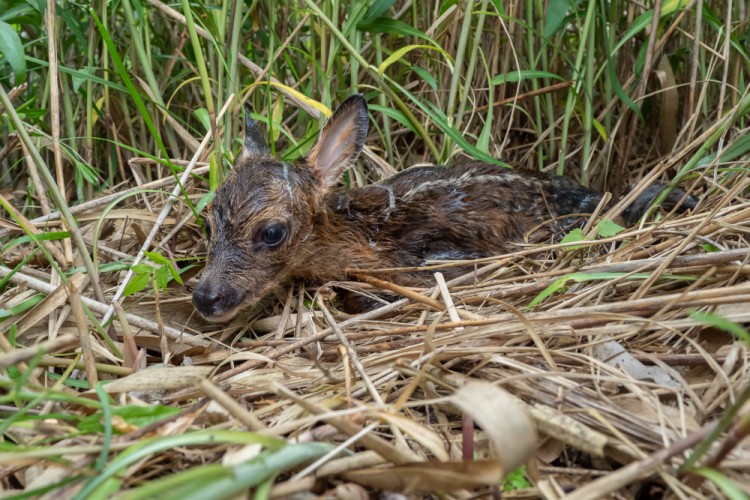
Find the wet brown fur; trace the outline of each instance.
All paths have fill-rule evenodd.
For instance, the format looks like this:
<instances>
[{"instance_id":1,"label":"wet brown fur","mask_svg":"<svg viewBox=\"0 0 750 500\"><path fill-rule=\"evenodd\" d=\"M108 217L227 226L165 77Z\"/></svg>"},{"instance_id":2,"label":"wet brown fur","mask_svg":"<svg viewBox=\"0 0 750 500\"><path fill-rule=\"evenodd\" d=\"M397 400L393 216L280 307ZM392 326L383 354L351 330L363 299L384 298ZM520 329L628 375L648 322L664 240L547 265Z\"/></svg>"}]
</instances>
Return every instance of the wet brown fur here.
<instances>
[{"instance_id":1,"label":"wet brown fur","mask_svg":"<svg viewBox=\"0 0 750 500\"><path fill-rule=\"evenodd\" d=\"M269 156L254 124L249 122L245 149L237 158L234 171L217 191L207 220L211 229L208 264L193 299L197 309L206 318L215 322L230 319L241 309L296 278L315 283L346 279L346 269L421 266L428 260L468 259L511 252L519 241L548 242L577 221L576 215L591 213L601 200L601 194L580 186L568 178L535 173L522 173L486 163L468 163L451 167L413 167L379 183L343 192L334 190L340 175L354 160L362 147L367 128L367 110L361 95L348 99L327 123L309 155L289 165ZM287 227L287 237L278 247L270 248L262 242L262 231L274 223ZM396 273L390 278L401 285L418 285L433 282L430 273Z\"/></svg>"}]
</instances>

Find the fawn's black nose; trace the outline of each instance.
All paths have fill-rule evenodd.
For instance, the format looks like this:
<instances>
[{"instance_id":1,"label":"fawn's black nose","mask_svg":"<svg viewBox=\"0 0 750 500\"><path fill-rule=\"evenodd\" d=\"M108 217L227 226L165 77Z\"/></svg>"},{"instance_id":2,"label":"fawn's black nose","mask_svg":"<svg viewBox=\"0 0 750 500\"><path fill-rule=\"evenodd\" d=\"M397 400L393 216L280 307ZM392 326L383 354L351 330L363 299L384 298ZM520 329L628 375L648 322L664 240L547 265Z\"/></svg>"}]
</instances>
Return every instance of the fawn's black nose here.
<instances>
[{"instance_id":1,"label":"fawn's black nose","mask_svg":"<svg viewBox=\"0 0 750 500\"><path fill-rule=\"evenodd\" d=\"M214 316L219 316L237 306L241 301L241 296L221 284L210 281L202 281L194 291L192 300L195 307L202 315L208 319Z\"/></svg>"}]
</instances>

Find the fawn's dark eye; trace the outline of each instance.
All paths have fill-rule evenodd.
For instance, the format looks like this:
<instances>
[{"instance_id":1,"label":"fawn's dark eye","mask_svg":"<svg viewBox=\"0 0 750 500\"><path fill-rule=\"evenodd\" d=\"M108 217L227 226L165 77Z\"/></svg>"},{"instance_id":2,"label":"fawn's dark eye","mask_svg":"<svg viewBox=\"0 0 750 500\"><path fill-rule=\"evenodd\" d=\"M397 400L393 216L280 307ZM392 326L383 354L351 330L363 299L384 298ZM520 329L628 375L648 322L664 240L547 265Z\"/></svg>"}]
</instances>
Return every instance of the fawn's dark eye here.
<instances>
[{"instance_id":1,"label":"fawn's dark eye","mask_svg":"<svg viewBox=\"0 0 750 500\"><path fill-rule=\"evenodd\" d=\"M284 225L280 224L272 224L263 231L261 235L261 241L270 248L274 248L283 242L287 235L287 231Z\"/></svg>"}]
</instances>

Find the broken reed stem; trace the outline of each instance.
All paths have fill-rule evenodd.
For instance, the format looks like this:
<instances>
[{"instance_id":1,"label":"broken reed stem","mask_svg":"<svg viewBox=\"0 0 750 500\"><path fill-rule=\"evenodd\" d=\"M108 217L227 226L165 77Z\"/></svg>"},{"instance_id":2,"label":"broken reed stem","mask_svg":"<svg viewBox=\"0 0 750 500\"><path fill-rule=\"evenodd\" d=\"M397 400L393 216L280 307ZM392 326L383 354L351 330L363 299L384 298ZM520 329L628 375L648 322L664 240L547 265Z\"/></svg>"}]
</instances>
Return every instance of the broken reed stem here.
<instances>
[{"instance_id":1,"label":"broken reed stem","mask_svg":"<svg viewBox=\"0 0 750 500\"><path fill-rule=\"evenodd\" d=\"M286 298L284 301L284 305L281 316L275 335L275 339L283 339L285 330L291 313L291 308L295 286L293 282L288 288ZM300 293L300 296L304 296L304 294Z\"/></svg>"},{"instance_id":2,"label":"broken reed stem","mask_svg":"<svg viewBox=\"0 0 750 500\"><path fill-rule=\"evenodd\" d=\"M438 311L443 311L447 308L443 303L424 295L409 288L366 275L362 274L353 274L353 277L362 282L367 283L382 289L391 291L414 301L428 306Z\"/></svg>"},{"instance_id":3,"label":"broken reed stem","mask_svg":"<svg viewBox=\"0 0 750 500\"><path fill-rule=\"evenodd\" d=\"M442 273L436 272L434 275L440 295L442 296L445 306L445 310L447 310L450 319L454 322L460 321L460 317L454 303L449 290Z\"/></svg>"},{"instance_id":4,"label":"broken reed stem","mask_svg":"<svg viewBox=\"0 0 750 500\"><path fill-rule=\"evenodd\" d=\"M4 370L13 366L17 366L25 371L21 364L37 356L60 351L66 351L71 350L79 346L80 342L79 338L73 335L61 335L55 339L38 344L31 348L13 350L9 344L2 347L7 353L0 356L0 370ZM1 336L4 342L5 337Z\"/></svg>"},{"instance_id":5,"label":"broken reed stem","mask_svg":"<svg viewBox=\"0 0 750 500\"><path fill-rule=\"evenodd\" d=\"M19 144L20 140L16 132L6 135L6 141L2 148L0 148L0 162L2 162L8 157L15 147Z\"/></svg>"},{"instance_id":6,"label":"broken reed stem","mask_svg":"<svg viewBox=\"0 0 750 500\"><path fill-rule=\"evenodd\" d=\"M293 476L290 481L294 482L298 481L314 472L323 465L331 461L331 459L359 441L363 437L375 430L379 424L376 421L363 428L357 433L337 445L337 446Z\"/></svg>"}]
</instances>

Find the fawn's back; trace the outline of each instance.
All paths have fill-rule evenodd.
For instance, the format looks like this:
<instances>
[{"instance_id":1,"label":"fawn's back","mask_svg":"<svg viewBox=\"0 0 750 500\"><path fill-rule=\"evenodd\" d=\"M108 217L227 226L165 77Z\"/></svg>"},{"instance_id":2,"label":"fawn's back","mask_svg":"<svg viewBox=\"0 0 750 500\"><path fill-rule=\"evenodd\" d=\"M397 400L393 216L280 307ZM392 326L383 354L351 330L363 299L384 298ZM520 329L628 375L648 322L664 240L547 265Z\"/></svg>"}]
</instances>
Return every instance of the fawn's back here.
<instances>
[{"instance_id":1,"label":"fawn's back","mask_svg":"<svg viewBox=\"0 0 750 500\"><path fill-rule=\"evenodd\" d=\"M500 166L483 163L470 163L451 167L413 167L379 183L353 189L329 198L329 210L343 220L358 227L386 264L392 267L411 267L424 265L425 261L470 259L513 251L529 230L538 227L526 236L529 242L545 241L571 223L575 217L558 217L562 215L590 213L601 199L601 195L578 185L564 177L520 173Z\"/></svg>"},{"instance_id":2,"label":"fawn's back","mask_svg":"<svg viewBox=\"0 0 750 500\"><path fill-rule=\"evenodd\" d=\"M234 170L217 192L208 215L209 253L206 269L192 299L196 308L208 321L224 321L295 278L317 283L346 278L346 269L423 266L426 261L469 259L511 252L520 241L548 241L597 207L603 195L578 185L569 178L535 173L522 173L482 162L450 167L413 167L379 183L339 193L336 189L340 175L354 162L363 147L368 127L367 107L364 98L358 94L345 101L322 128L319 138L308 155L290 164L272 157L255 123L247 116L244 149L237 157ZM405 285L419 285L433 278L427 273L407 272L392 275L390 279ZM642 213L663 186L653 186L635 204ZM675 204L685 192L673 192L669 201ZM625 219L637 219L639 215L631 209L625 213ZM690 208L695 202L689 198L683 205Z\"/></svg>"}]
</instances>

